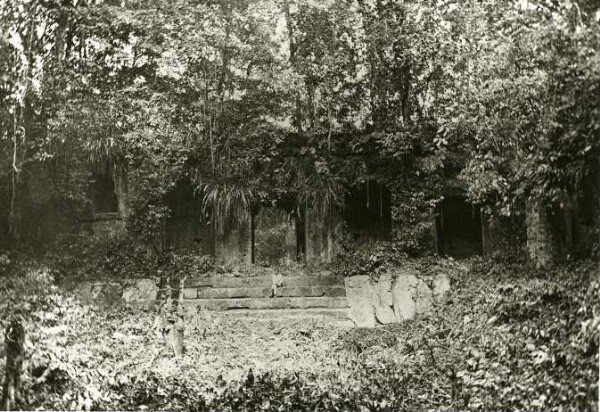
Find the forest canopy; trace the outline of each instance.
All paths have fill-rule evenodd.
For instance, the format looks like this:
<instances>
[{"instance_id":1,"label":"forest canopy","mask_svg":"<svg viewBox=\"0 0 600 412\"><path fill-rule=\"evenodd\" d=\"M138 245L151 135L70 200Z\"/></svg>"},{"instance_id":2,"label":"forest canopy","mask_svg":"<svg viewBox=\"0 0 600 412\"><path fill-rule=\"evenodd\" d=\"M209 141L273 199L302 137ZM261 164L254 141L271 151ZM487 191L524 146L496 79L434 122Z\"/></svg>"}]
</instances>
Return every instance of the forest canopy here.
<instances>
[{"instance_id":1,"label":"forest canopy","mask_svg":"<svg viewBox=\"0 0 600 412\"><path fill-rule=\"evenodd\" d=\"M85 214L90 167L110 168L115 176L126 173L137 183L132 218L141 218L149 234L169 212L163 198L181 180L191 181L214 219L244 219L258 205L292 201L322 212L343 205L346 190L371 180L386 185L395 197L395 214L415 214L435 205L451 188L458 187L491 215L516 216L578 204L597 217L599 127L598 3L590 1L525 1L259 0L61 0L6 0L0 6L0 140L1 230L7 241L33 242L40 239L30 223L53 214L67 226Z\"/></svg>"}]
</instances>

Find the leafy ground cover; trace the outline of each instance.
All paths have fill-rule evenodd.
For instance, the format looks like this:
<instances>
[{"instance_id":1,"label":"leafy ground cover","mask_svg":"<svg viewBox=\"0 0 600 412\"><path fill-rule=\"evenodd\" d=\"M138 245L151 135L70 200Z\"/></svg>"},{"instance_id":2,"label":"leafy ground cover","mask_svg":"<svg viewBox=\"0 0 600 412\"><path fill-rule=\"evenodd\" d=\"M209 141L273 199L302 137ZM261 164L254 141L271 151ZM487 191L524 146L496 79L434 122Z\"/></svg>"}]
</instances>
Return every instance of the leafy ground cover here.
<instances>
[{"instance_id":1,"label":"leafy ground cover","mask_svg":"<svg viewBox=\"0 0 600 412\"><path fill-rule=\"evenodd\" d=\"M542 273L521 265L475 260L465 263L470 271L452 271L453 292L450 300L425 318L374 329L348 328L330 321L303 319L267 319L233 318L213 313L201 313L196 320L188 316L184 355L175 359L151 329L155 312L122 306L88 305L53 284L51 273L26 264L14 266L6 256L2 262L0 310L3 328L11 315L23 317L28 335L22 406L26 409L217 410L549 410L597 410L598 393L598 282L595 264L577 264ZM0 373L4 366L4 353L0 353Z\"/></svg>"}]
</instances>

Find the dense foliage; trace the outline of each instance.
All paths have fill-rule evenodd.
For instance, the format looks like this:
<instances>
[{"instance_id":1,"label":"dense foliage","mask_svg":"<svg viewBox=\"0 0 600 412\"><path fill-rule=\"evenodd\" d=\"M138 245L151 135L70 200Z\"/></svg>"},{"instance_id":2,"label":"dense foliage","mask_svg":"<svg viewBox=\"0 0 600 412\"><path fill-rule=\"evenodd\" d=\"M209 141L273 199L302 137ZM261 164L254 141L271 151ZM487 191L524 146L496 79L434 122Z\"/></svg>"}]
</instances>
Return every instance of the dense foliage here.
<instances>
[{"instance_id":1,"label":"dense foliage","mask_svg":"<svg viewBox=\"0 0 600 412\"><path fill-rule=\"evenodd\" d=\"M175 251L168 250L160 254L151 253L133 237L128 235L102 236L86 234L82 235L78 234L59 238L49 246L42 259L47 268L57 280L69 283L85 280L91 280L110 279L117 280L141 278L172 279L191 278L207 274L215 269L213 257L198 254L194 251L179 250Z\"/></svg>"},{"instance_id":2,"label":"dense foliage","mask_svg":"<svg viewBox=\"0 0 600 412\"><path fill-rule=\"evenodd\" d=\"M457 263L452 259L446 260L431 256L416 258L412 249L408 249L399 242L381 242L370 245L351 245L344 248L328 266L332 273L345 277L361 275L366 275L376 280L381 274L392 271L396 268L400 267L414 269L417 273L427 274L451 272L456 269Z\"/></svg>"}]
</instances>

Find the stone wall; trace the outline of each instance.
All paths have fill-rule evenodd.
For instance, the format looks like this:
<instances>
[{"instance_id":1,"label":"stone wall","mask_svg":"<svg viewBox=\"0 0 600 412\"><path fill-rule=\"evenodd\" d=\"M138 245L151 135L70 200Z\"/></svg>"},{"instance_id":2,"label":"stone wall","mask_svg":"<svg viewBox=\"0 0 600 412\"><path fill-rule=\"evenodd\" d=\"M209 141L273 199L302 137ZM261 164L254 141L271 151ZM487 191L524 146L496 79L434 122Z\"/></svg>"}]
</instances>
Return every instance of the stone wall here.
<instances>
[{"instance_id":1,"label":"stone wall","mask_svg":"<svg viewBox=\"0 0 600 412\"><path fill-rule=\"evenodd\" d=\"M79 297L85 301L92 301L101 300L105 302L123 302L139 306L148 307L154 305L158 297L159 287L154 279L139 279L135 280L111 281L84 281L77 284L76 288L76 292Z\"/></svg>"},{"instance_id":2,"label":"stone wall","mask_svg":"<svg viewBox=\"0 0 600 412\"><path fill-rule=\"evenodd\" d=\"M216 233L215 240L215 260L217 264L229 267L244 267L252 264L253 247L252 222L248 221L230 225L224 229L223 233Z\"/></svg>"},{"instance_id":3,"label":"stone wall","mask_svg":"<svg viewBox=\"0 0 600 412\"><path fill-rule=\"evenodd\" d=\"M419 314L424 314L430 311L434 305L443 301L450 292L450 278L444 274L433 276L422 276L414 270L400 270L396 272L381 275L377 281L372 281L370 277L365 275L349 277L345 279L346 296L349 310L348 316L356 326L365 327L373 327L379 324L388 324L412 319Z\"/></svg>"}]
</instances>

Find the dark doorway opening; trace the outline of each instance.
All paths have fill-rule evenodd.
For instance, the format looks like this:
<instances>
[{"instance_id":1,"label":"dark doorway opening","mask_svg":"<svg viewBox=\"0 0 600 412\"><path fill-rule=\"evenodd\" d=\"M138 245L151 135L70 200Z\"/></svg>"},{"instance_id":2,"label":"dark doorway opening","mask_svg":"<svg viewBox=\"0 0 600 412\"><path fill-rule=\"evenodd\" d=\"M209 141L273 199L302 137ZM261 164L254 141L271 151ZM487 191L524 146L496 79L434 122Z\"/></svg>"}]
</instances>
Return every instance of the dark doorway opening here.
<instances>
[{"instance_id":1,"label":"dark doorway opening","mask_svg":"<svg viewBox=\"0 0 600 412\"><path fill-rule=\"evenodd\" d=\"M165 224L165 243L168 248L175 250L185 250L202 255L214 256L215 250L214 234L212 228L203 214L201 198L197 195L194 188L190 182L186 181L179 181L174 188L166 196L166 203L170 211L170 215Z\"/></svg>"},{"instance_id":2,"label":"dark doorway opening","mask_svg":"<svg viewBox=\"0 0 600 412\"><path fill-rule=\"evenodd\" d=\"M479 207L468 202L464 197L458 196L453 196L445 199L438 205L437 210L436 223L437 245L438 254L442 256L448 256L458 258L463 258L475 255L481 255L483 251L481 216Z\"/></svg>"},{"instance_id":3,"label":"dark doorway opening","mask_svg":"<svg viewBox=\"0 0 600 412\"><path fill-rule=\"evenodd\" d=\"M369 243L375 241L390 240L391 236L391 193L386 187L374 181L369 181L348 193L345 204L343 216L349 230L352 234L355 240L361 243Z\"/></svg>"},{"instance_id":4,"label":"dark doorway opening","mask_svg":"<svg viewBox=\"0 0 600 412\"><path fill-rule=\"evenodd\" d=\"M115 190L115 183L109 171L93 172L92 191L92 202L94 215L113 213L118 213L118 202Z\"/></svg>"}]
</instances>

